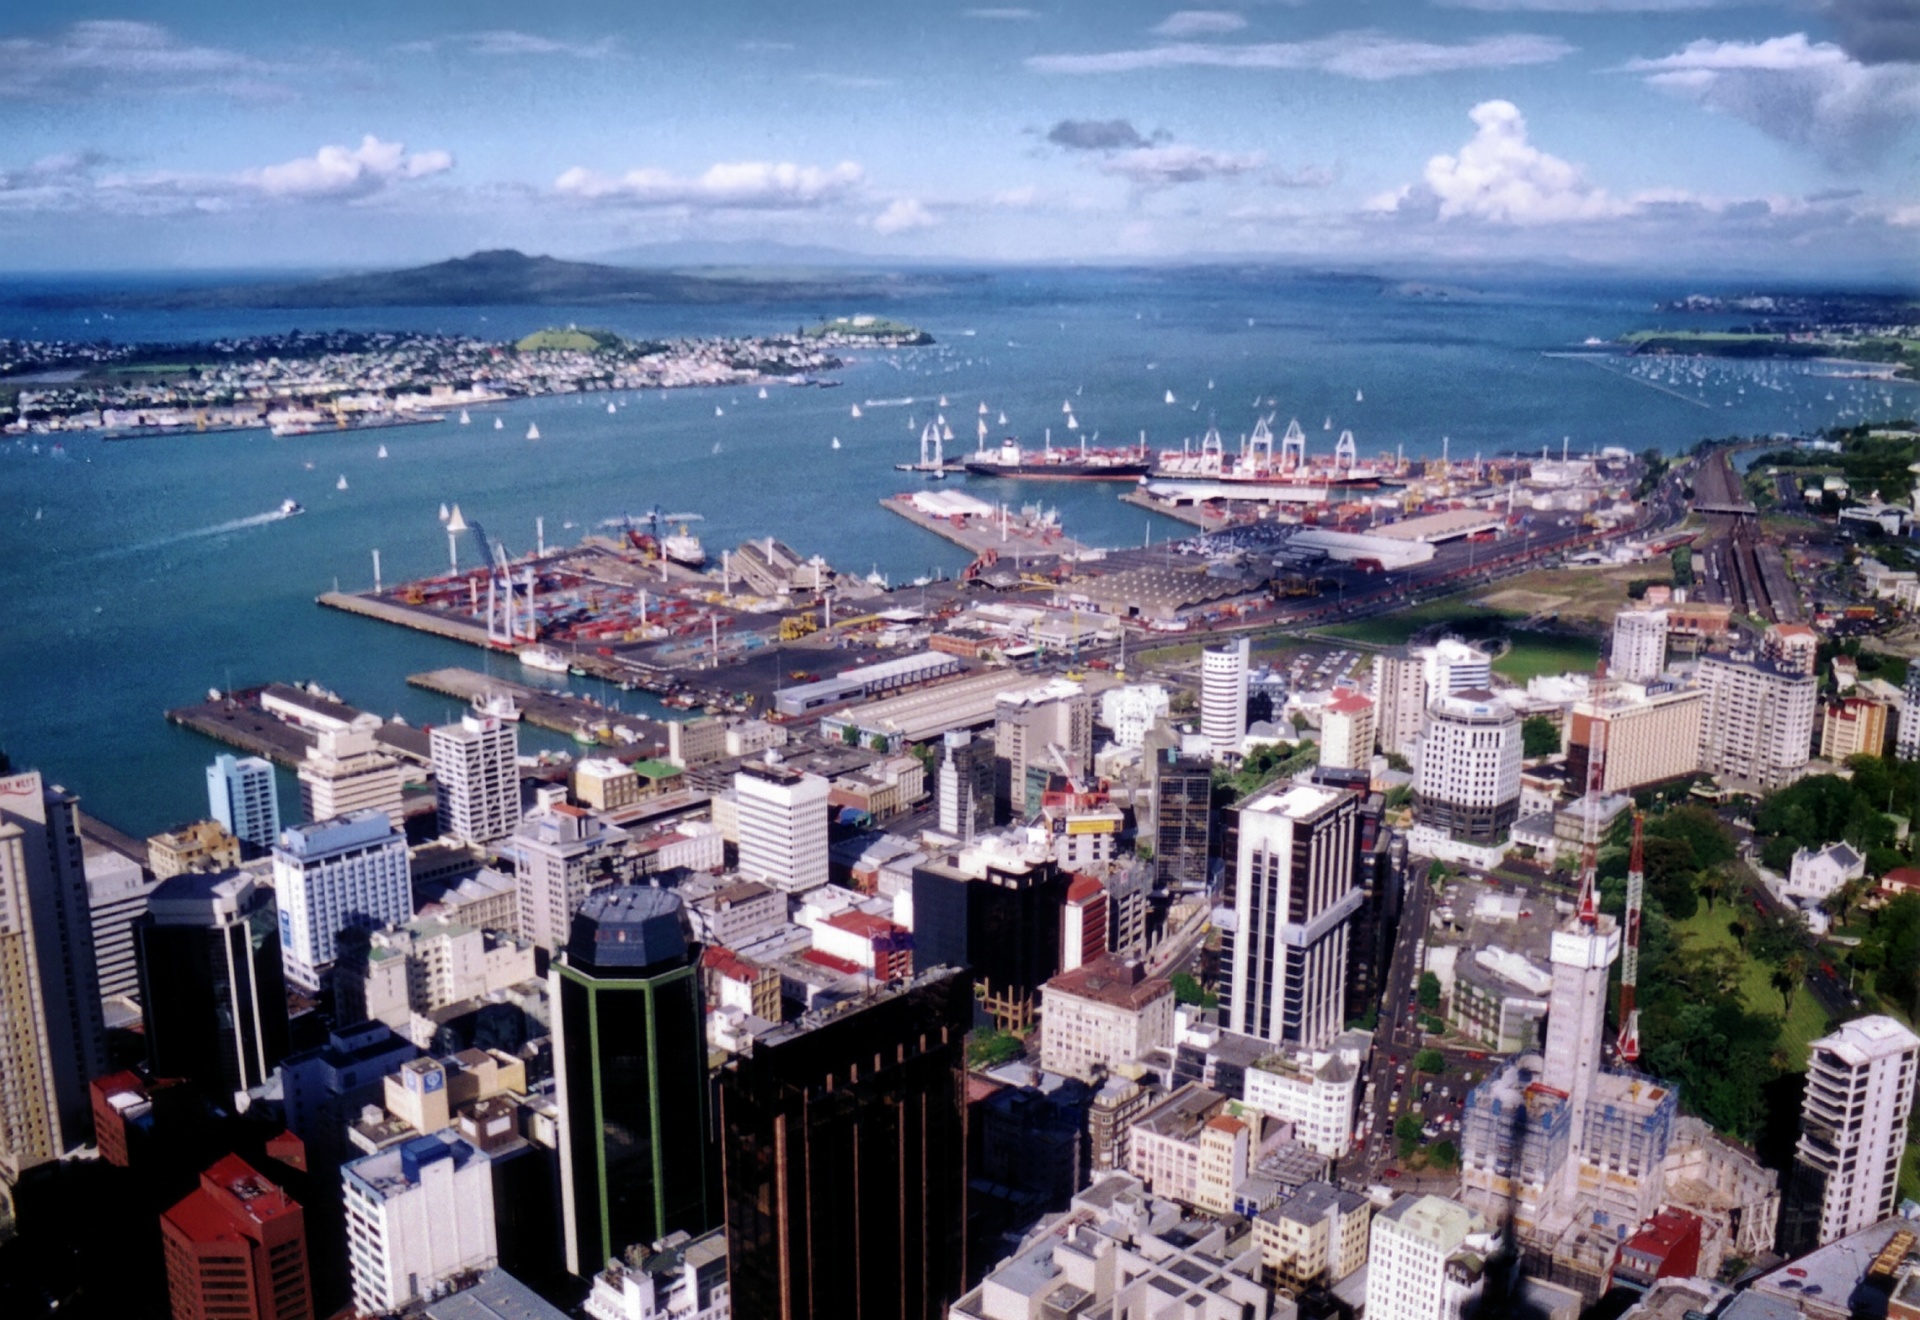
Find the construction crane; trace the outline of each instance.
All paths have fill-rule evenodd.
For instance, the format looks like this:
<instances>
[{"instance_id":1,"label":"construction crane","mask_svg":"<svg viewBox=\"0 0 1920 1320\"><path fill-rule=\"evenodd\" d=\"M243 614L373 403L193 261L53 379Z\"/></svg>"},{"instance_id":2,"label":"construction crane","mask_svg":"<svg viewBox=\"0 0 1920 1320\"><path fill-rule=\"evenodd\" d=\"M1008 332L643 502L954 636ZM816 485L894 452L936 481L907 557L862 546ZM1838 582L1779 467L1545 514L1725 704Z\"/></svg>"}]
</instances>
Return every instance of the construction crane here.
<instances>
[{"instance_id":1,"label":"construction crane","mask_svg":"<svg viewBox=\"0 0 1920 1320\"><path fill-rule=\"evenodd\" d=\"M1617 1039L1617 1051L1620 1059L1630 1065L1636 1064L1640 1054L1639 1024L1636 994L1644 881L1642 832L1643 814L1636 811L1633 818L1632 848L1627 879L1625 915L1625 938L1623 948L1619 1010L1621 1023Z\"/></svg>"}]
</instances>

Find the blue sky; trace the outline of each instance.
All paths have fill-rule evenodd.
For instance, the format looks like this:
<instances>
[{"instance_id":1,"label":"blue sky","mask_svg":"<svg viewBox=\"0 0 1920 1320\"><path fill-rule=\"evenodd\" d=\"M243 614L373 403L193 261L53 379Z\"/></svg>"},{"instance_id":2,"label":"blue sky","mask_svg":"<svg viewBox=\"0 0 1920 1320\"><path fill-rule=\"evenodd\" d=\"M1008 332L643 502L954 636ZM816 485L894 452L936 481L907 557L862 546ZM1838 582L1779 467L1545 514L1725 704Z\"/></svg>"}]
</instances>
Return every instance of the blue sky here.
<instances>
[{"instance_id":1,"label":"blue sky","mask_svg":"<svg viewBox=\"0 0 1920 1320\"><path fill-rule=\"evenodd\" d=\"M433 259L492 245L583 257L644 244L721 240L825 245L884 256L1107 261L1240 254L1342 262L1509 259L1713 269L1920 274L1920 9L1914 0L1303 0L1190 8L1116 0L1015 6L819 0L812 4L334 4L303 8L201 2L7 7L0 15L0 269L376 266Z\"/></svg>"}]
</instances>

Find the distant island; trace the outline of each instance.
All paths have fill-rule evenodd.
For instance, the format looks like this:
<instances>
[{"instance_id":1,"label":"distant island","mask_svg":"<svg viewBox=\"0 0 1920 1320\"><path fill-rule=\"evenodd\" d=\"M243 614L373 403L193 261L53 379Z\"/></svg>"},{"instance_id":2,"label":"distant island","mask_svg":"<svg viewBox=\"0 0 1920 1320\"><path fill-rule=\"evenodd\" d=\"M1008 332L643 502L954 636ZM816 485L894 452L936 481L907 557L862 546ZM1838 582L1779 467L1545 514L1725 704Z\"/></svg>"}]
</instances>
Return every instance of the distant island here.
<instances>
[{"instance_id":1,"label":"distant island","mask_svg":"<svg viewBox=\"0 0 1920 1320\"><path fill-rule=\"evenodd\" d=\"M835 317L801 333L803 338L837 346L881 345L888 346L926 346L935 342L931 335L916 327L869 315Z\"/></svg>"},{"instance_id":2,"label":"distant island","mask_svg":"<svg viewBox=\"0 0 1920 1320\"><path fill-rule=\"evenodd\" d=\"M936 291L949 285L950 277L922 273L911 276L849 271L782 272L741 270L694 273L569 261L507 249L487 251L409 269L342 275L290 283L261 282L101 294L97 292L32 295L22 301L33 307L101 306L150 309L293 308L357 308L411 306L655 304L694 304L874 299Z\"/></svg>"}]
</instances>

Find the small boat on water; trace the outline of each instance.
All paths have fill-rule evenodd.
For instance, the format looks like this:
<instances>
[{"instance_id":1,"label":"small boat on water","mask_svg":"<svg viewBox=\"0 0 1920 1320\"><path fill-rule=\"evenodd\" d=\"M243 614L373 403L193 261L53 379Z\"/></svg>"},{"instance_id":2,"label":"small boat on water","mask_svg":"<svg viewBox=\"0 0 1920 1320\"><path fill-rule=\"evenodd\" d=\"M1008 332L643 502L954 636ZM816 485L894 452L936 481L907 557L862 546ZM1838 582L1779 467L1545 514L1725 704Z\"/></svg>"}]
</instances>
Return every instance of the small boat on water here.
<instances>
[{"instance_id":1,"label":"small boat on water","mask_svg":"<svg viewBox=\"0 0 1920 1320\"><path fill-rule=\"evenodd\" d=\"M559 673L568 673L569 662L566 656L550 647L542 646L530 646L518 652L518 659L523 666L541 671Z\"/></svg>"},{"instance_id":2,"label":"small boat on water","mask_svg":"<svg viewBox=\"0 0 1920 1320\"><path fill-rule=\"evenodd\" d=\"M763 385L758 391L758 398L764 400L769 397L766 389Z\"/></svg>"},{"instance_id":3,"label":"small boat on water","mask_svg":"<svg viewBox=\"0 0 1920 1320\"><path fill-rule=\"evenodd\" d=\"M530 424L526 435L526 439L530 440L539 440L541 437L537 424Z\"/></svg>"},{"instance_id":4,"label":"small boat on water","mask_svg":"<svg viewBox=\"0 0 1920 1320\"><path fill-rule=\"evenodd\" d=\"M494 421L494 429L498 430L504 427L503 419L496 417Z\"/></svg>"},{"instance_id":5,"label":"small boat on water","mask_svg":"<svg viewBox=\"0 0 1920 1320\"><path fill-rule=\"evenodd\" d=\"M439 507L438 518L442 523L448 522L450 517L450 511L447 505L443 502Z\"/></svg>"},{"instance_id":6,"label":"small boat on water","mask_svg":"<svg viewBox=\"0 0 1920 1320\"><path fill-rule=\"evenodd\" d=\"M607 405L606 410L608 414L615 414L617 410L617 405L613 402L609 402Z\"/></svg>"},{"instance_id":7,"label":"small boat on water","mask_svg":"<svg viewBox=\"0 0 1920 1320\"><path fill-rule=\"evenodd\" d=\"M378 447L376 457L380 459L386 459L389 455L386 446L383 444Z\"/></svg>"},{"instance_id":8,"label":"small boat on water","mask_svg":"<svg viewBox=\"0 0 1920 1320\"><path fill-rule=\"evenodd\" d=\"M1165 392L1164 401L1166 404L1170 405L1176 402L1174 393L1170 389Z\"/></svg>"},{"instance_id":9,"label":"small boat on water","mask_svg":"<svg viewBox=\"0 0 1920 1320\"><path fill-rule=\"evenodd\" d=\"M714 411L715 417L724 416L724 409L720 406L716 405Z\"/></svg>"},{"instance_id":10,"label":"small boat on water","mask_svg":"<svg viewBox=\"0 0 1920 1320\"><path fill-rule=\"evenodd\" d=\"M349 487L347 479L343 473L338 479L336 485L337 490L346 491Z\"/></svg>"},{"instance_id":11,"label":"small boat on water","mask_svg":"<svg viewBox=\"0 0 1920 1320\"><path fill-rule=\"evenodd\" d=\"M1363 391L1357 389L1356 392L1355 399L1356 403L1365 401Z\"/></svg>"},{"instance_id":12,"label":"small boat on water","mask_svg":"<svg viewBox=\"0 0 1920 1320\"><path fill-rule=\"evenodd\" d=\"M459 425L469 425L471 420L468 411L463 409L459 416Z\"/></svg>"},{"instance_id":13,"label":"small boat on water","mask_svg":"<svg viewBox=\"0 0 1920 1320\"><path fill-rule=\"evenodd\" d=\"M850 417L857 419L860 418L862 414L860 406L856 404L851 407Z\"/></svg>"},{"instance_id":14,"label":"small boat on water","mask_svg":"<svg viewBox=\"0 0 1920 1320\"><path fill-rule=\"evenodd\" d=\"M305 512L304 507L294 500L289 498L282 501L277 511L278 515L283 518L295 516Z\"/></svg>"},{"instance_id":15,"label":"small boat on water","mask_svg":"<svg viewBox=\"0 0 1920 1320\"><path fill-rule=\"evenodd\" d=\"M838 437L834 437L831 442L831 448L837 450L841 448L841 443Z\"/></svg>"}]
</instances>

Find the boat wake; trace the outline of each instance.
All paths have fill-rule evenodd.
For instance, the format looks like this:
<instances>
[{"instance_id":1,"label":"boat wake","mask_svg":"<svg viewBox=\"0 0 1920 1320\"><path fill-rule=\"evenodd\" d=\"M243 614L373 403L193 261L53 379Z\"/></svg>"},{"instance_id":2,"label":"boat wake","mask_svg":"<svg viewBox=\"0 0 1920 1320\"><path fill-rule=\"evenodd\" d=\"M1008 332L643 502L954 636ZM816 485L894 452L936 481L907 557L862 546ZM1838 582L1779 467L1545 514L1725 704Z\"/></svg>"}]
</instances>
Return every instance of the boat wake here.
<instances>
[{"instance_id":1,"label":"boat wake","mask_svg":"<svg viewBox=\"0 0 1920 1320\"><path fill-rule=\"evenodd\" d=\"M95 559L112 559L146 552L189 541L222 536L290 519L303 511L297 508L290 511L283 508L255 515L231 520L218 524L136 543L114 547L95 556Z\"/></svg>"},{"instance_id":2,"label":"boat wake","mask_svg":"<svg viewBox=\"0 0 1920 1320\"><path fill-rule=\"evenodd\" d=\"M908 406L913 405L916 401L915 397L910 397L887 399L868 399L863 401L863 407L885 407Z\"/></svg>"}]
</instances>

